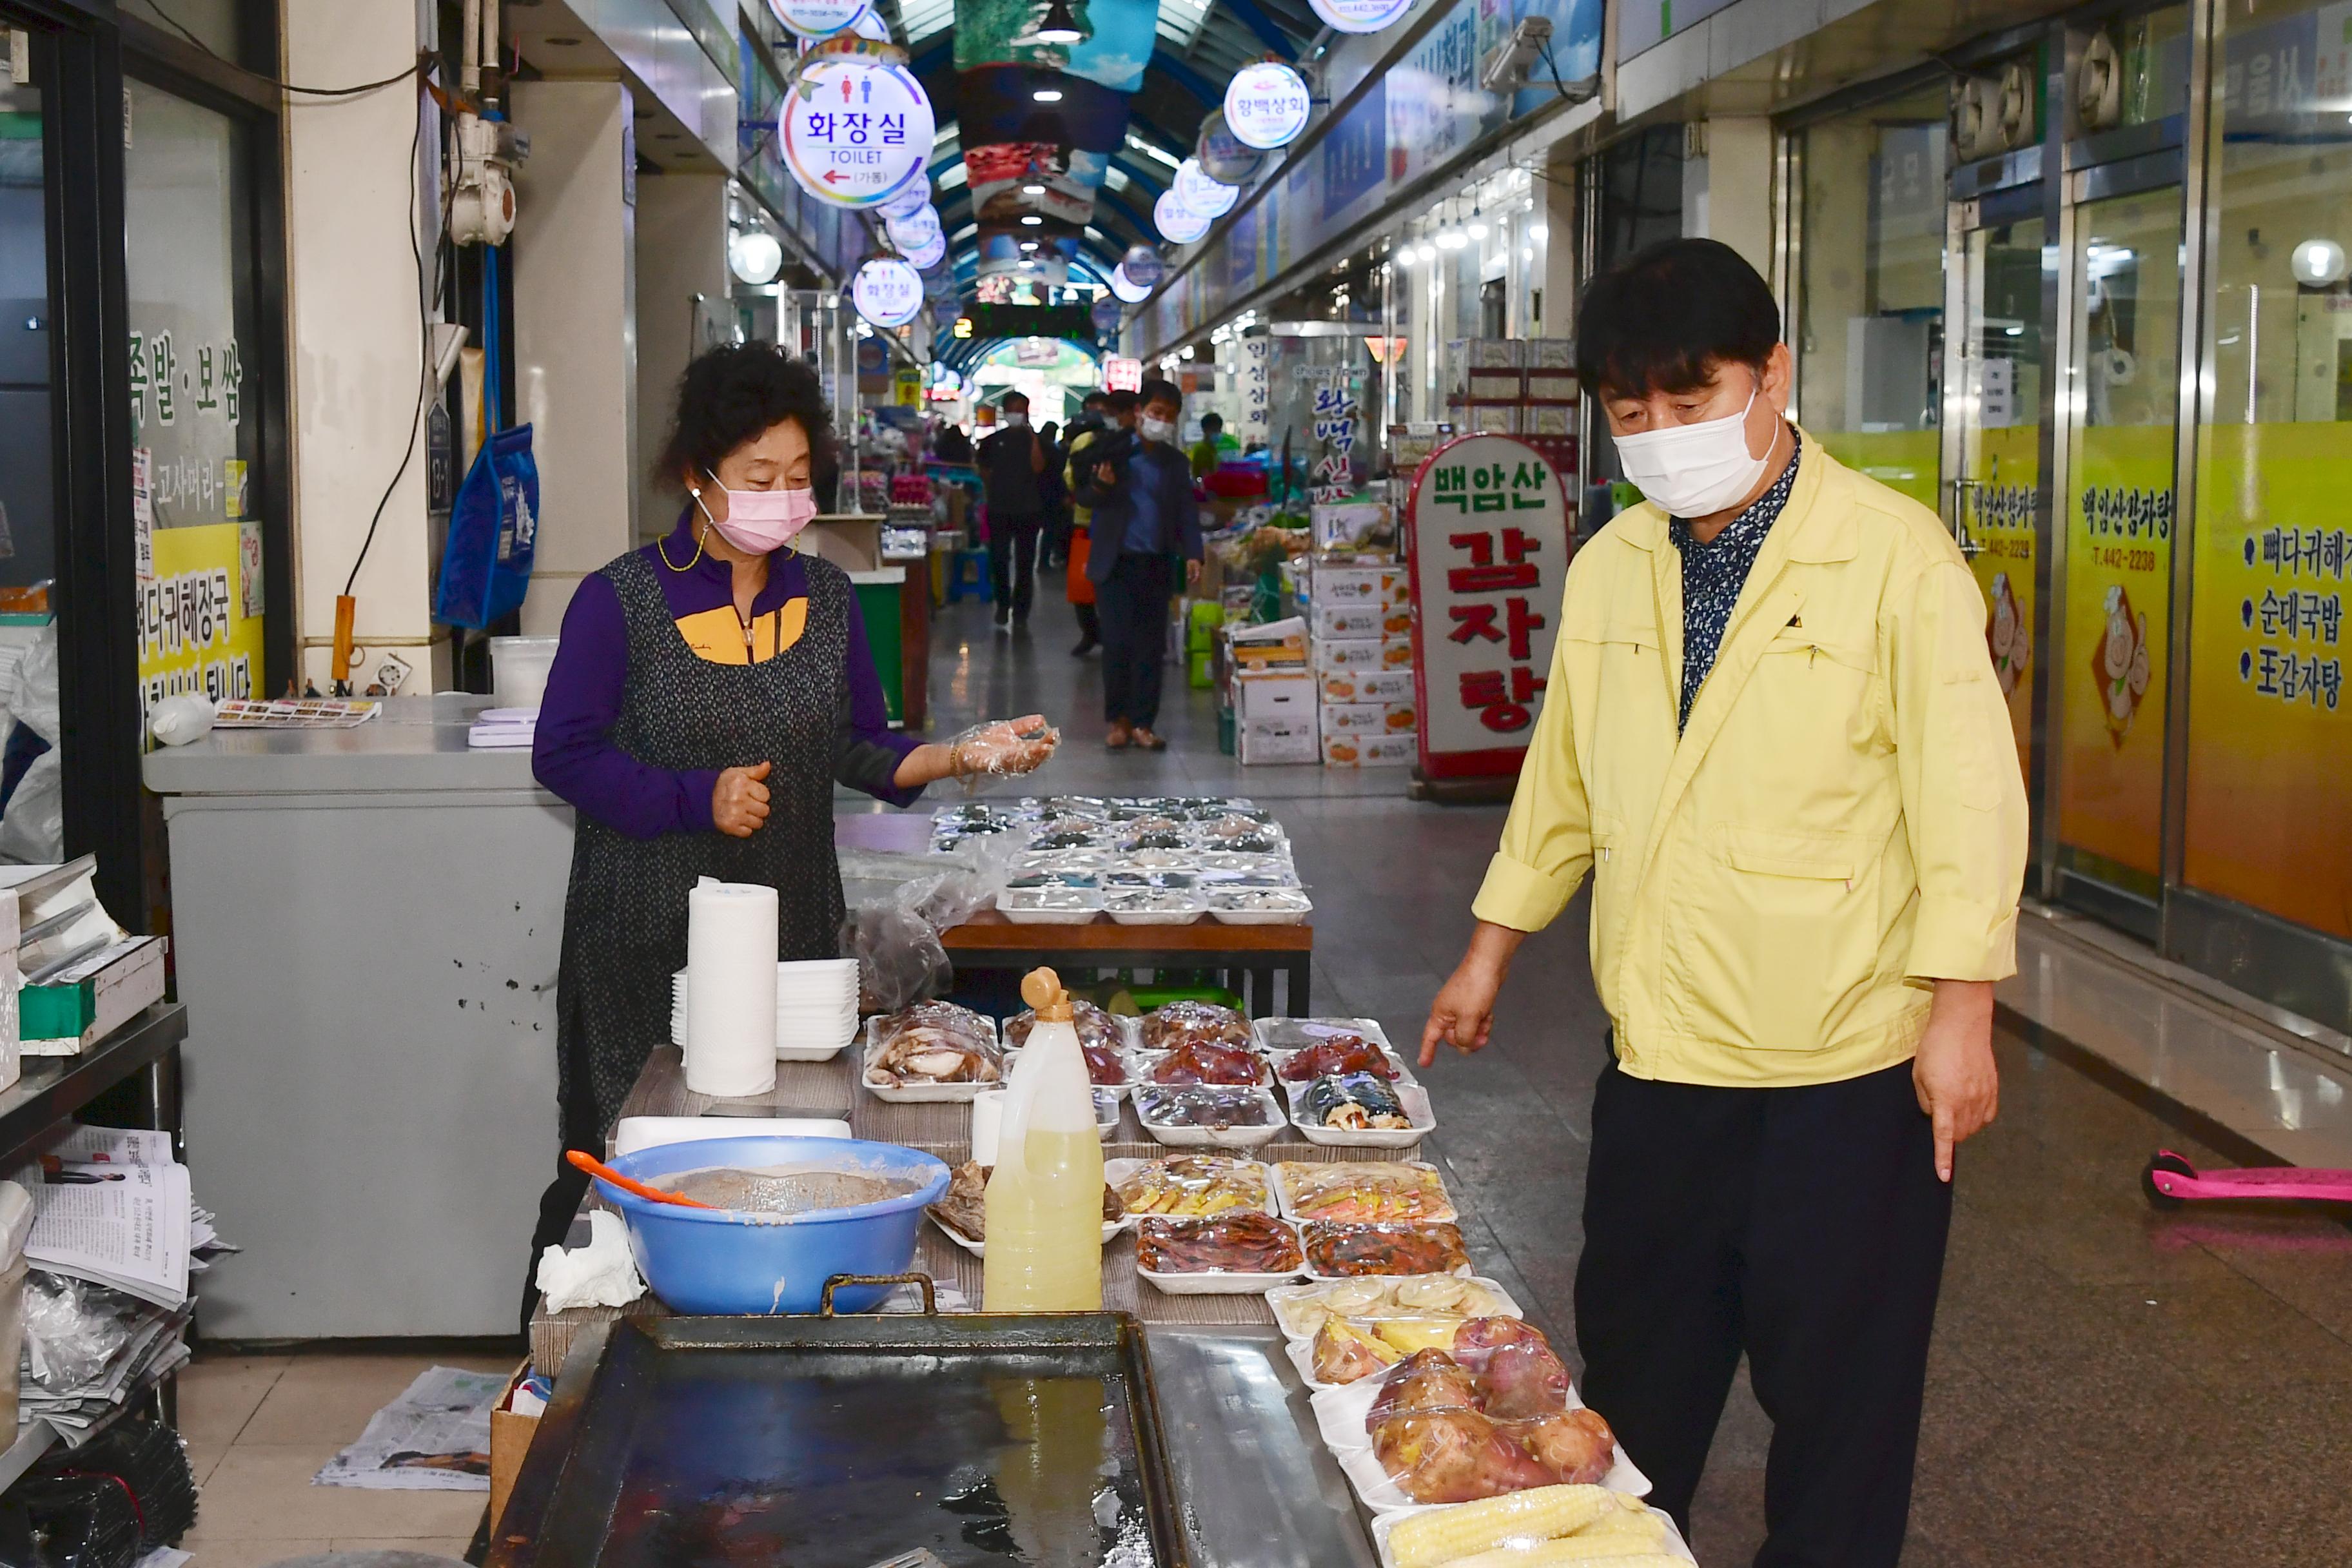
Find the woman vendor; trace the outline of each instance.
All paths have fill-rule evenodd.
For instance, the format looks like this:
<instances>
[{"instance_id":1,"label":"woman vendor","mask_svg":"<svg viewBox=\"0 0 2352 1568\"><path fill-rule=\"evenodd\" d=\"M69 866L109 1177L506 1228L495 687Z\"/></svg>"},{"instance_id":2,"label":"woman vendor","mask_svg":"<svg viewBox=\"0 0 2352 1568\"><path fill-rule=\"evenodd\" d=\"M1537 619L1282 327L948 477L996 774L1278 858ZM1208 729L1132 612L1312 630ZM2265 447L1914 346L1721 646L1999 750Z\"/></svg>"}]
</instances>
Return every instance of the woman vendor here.
<instances>
[{"instance_id":1,"label":"woman vendor","mask_svg":"<svg viewBox=\"0 0 2352 1568\"><path fill-rule=\"evenodd\" d=\"M1055 741L1037 716L976 728L950 743L927 743L890 731L855 594L845 572L792 544L818 511L811 477L832 444L825 399L814 370L765 343L713 349L688 366L658 472L682 485L689 500L670 533L583 579L568 606L536 730L532 763L537 780L576 808L577 825L557 984L559 1100L563 1146L604 1157L605 1137L654 1046L667 1039L673 973L686 964L688 891L701 877L775 886L780 895L779 958L799 960L836 957L845 910L834 845L833 793L835 782L903 806L934 781L975 773L1026 773L1050 756ZM544 1194L531 1257L563 1240L587 1181L559 1157L557 1178Z\"/></svg>"}]
</instances>

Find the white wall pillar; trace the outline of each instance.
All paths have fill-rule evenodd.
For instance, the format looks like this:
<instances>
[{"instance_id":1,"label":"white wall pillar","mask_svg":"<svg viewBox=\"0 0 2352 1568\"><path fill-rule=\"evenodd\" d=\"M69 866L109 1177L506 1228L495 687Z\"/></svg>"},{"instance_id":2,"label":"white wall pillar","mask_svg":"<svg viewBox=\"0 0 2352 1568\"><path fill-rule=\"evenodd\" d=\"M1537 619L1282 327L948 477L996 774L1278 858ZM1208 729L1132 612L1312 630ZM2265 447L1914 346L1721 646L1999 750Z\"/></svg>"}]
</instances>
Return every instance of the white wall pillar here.
<instances>
[{"instance_id":1,"label":"white wall pillar","mask_svg":"<svg viewBox=\"0 0 2352 1568\"><path fill-rule=\"evenodd\" d=\"M336 598L343 590L415 421L422 361L419 272L411 247L416 227L429 280L437 218L436 113L428 100L424 107L425 146L417 153L418 92L411 81L348 99L289 96L284 113L289 297L292 329L292 437L297 633L305 679L327 689ZM434 565L425 510L425 465L420 425L412 458L386 502L355 584L357 642L374 655L393 653L419 672L403 687L411 692L446 684L448 636L430 621ZM295 81L334 84L380 79L415 63L420 40L418 11L408 5L350 5L347 0L284 0L285 73ZM381 661L369 656L354 674L360 686Z\"/></svg>"},{"instance_id":2,"label":"white wall pillar","mask_svg":"<svg viewBox=\"0 0 2352 1568\"><path fill-rule=\"evenodd\" d=\"M541 506L532 579L520 616L525 635L554 635L579 580L635 545L638 500L635 300L634 148L629 92L619 81L557 80L514 83L509 92L511 118L530 136L530 155L516 175L518 215L512 239L514 334L519 414L531 424Z\"/></svg>"},{"instance_id":3,"label":"white wall pillar","mask_svg":"<svg viewBox=\"0 0 2352 1568\"><path fill-rule=\"evenodd\" d=\"M1711 237L1730 246L1768 279L1771 276L1773 227L1774 133L1769 119L1762 116L1717 116L1704 122L1704 156L1686 161L1685 167L1685 235Z\"/></svg>"},{"instance_id":4,"label":"white wall pillar","mask_svg":"<svg viewBox=\"0 0 2352 1568\"><path fill-rule=\"evenodd\" d=\"M1547 338L1573 337L1576 300L1576 268L1580 229L1577 200L1578 162L1559 143L1546 152L1546 161L1533 184L1535 216L1544 226L1545 238L1538 247L1538 268L1533 282L1542 289L1540 320L1535 323L1530 335Z\"/></svg>"},{"instance_id":5,"label":"white wall pillar","mask_svg":"<svg viewBox=\"0 0 2352 1568\"><path fill-rule=\"evenodd\" d=\"M689 360L701 349L695 300L698 293L719 309L728 310L731 279L727 267L728 180L720 174L663 174L638 180L636 206L637 446L631 461L639 491L638 530L641 537L656 537L668 530L679 503L673 486L652 479L650 468L667 435L678 380Z\"/></svg>"}]
</instances>

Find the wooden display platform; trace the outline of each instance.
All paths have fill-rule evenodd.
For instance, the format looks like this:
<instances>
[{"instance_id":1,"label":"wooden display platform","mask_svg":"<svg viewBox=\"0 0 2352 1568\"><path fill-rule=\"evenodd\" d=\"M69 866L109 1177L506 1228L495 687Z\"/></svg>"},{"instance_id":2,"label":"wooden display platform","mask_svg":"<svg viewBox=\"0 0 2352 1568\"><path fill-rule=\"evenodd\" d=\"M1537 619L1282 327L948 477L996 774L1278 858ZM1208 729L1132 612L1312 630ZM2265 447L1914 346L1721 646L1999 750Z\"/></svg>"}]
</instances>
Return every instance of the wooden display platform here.
<instances>
[{"instance_id":1,"label":"wooden display platform","mask_svg":"<svg viewBox=\"0 0 2352 1568\"><path fill-rule=\"evenodd\" d=\"M1204 917L1185 925L1123 925L1102 914L1084 922L1015 923L991 909L942 933L940 941L954 963L961 968L1024 970L1045 963L1074 975L1087 969L1170 968L1221 971L1229 988L1243 995L1250 1016L1307 1016L1311 1010L1310 973L1314 931L1313 924L1233 925ZM1286 978L1286 991L1277 1004L1274 982L1278 973Z\"/></svg>"}]
</instances>

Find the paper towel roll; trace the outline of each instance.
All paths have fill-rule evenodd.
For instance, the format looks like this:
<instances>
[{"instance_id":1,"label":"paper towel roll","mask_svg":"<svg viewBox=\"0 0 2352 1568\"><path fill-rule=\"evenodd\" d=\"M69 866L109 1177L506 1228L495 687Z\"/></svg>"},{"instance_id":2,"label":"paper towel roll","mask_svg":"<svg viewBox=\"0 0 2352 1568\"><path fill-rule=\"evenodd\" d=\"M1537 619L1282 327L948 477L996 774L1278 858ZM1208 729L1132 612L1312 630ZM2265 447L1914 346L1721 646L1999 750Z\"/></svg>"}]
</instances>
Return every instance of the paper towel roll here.
<instances>
[{"instance_id":1,"label":"paper towel roll","mask_svg":"<svg viewBox=\"0 0 2352 1568\"><path fill-rule=\"evenodd\" d=\"M777 954L779 935L779 896L773 887L704 880L689 892L687 1034L683 1052L685 1082L690 1091L721 1097L739 1097L769 1092L775 1083Z\"/></svg>"},{"instance_id":2,"label":"paper towel roll","mask_svg":"<svg viewBox=\"0 0 2352 1568\"><path fill-rule=\"evenodd\" d=\"M971 1102L971 1148L972 1160L982 1165L991 1167L996 1163L1006 1094L1002 1089L976 1094Z\"/></svg>"}]
</instances>

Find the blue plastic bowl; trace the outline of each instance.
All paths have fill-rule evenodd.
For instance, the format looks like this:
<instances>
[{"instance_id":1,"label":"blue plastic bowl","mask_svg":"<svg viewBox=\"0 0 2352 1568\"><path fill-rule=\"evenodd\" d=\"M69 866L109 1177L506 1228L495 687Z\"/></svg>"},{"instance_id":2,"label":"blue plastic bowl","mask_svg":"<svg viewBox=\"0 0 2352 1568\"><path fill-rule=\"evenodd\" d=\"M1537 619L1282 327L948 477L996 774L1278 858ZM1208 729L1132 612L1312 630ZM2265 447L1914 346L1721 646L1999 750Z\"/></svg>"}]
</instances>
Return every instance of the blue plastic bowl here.
<instances>
[{"instance_id":1,"label":"blue plastic bowl","mask_svg":"<svg viewBox=\"0 0 2352 1568\"><path fill-rule=\"evenodd\" d=\"M640 1181L714 1167L751 1168L805 1165L920 1184L914 1193L872 1204L783 1216L761 1216L653 1203L596 1180L597 1192L625 1215L637 1267L656 1296L673 1310L687 1315L771 1315L816 1312L826 1279L840 1274L879 1276L906 1273L913 1259L924 1208L943 1195L951 1176L947 1165L930 1154L896 1145L865 1141L773 1136L745 1136L664 1145L615 1157L612 1168ZM869 1311L888 1293L887 1287L859 1287L836 1291L835 1311Z\"/></svg>"}]
</instances>

